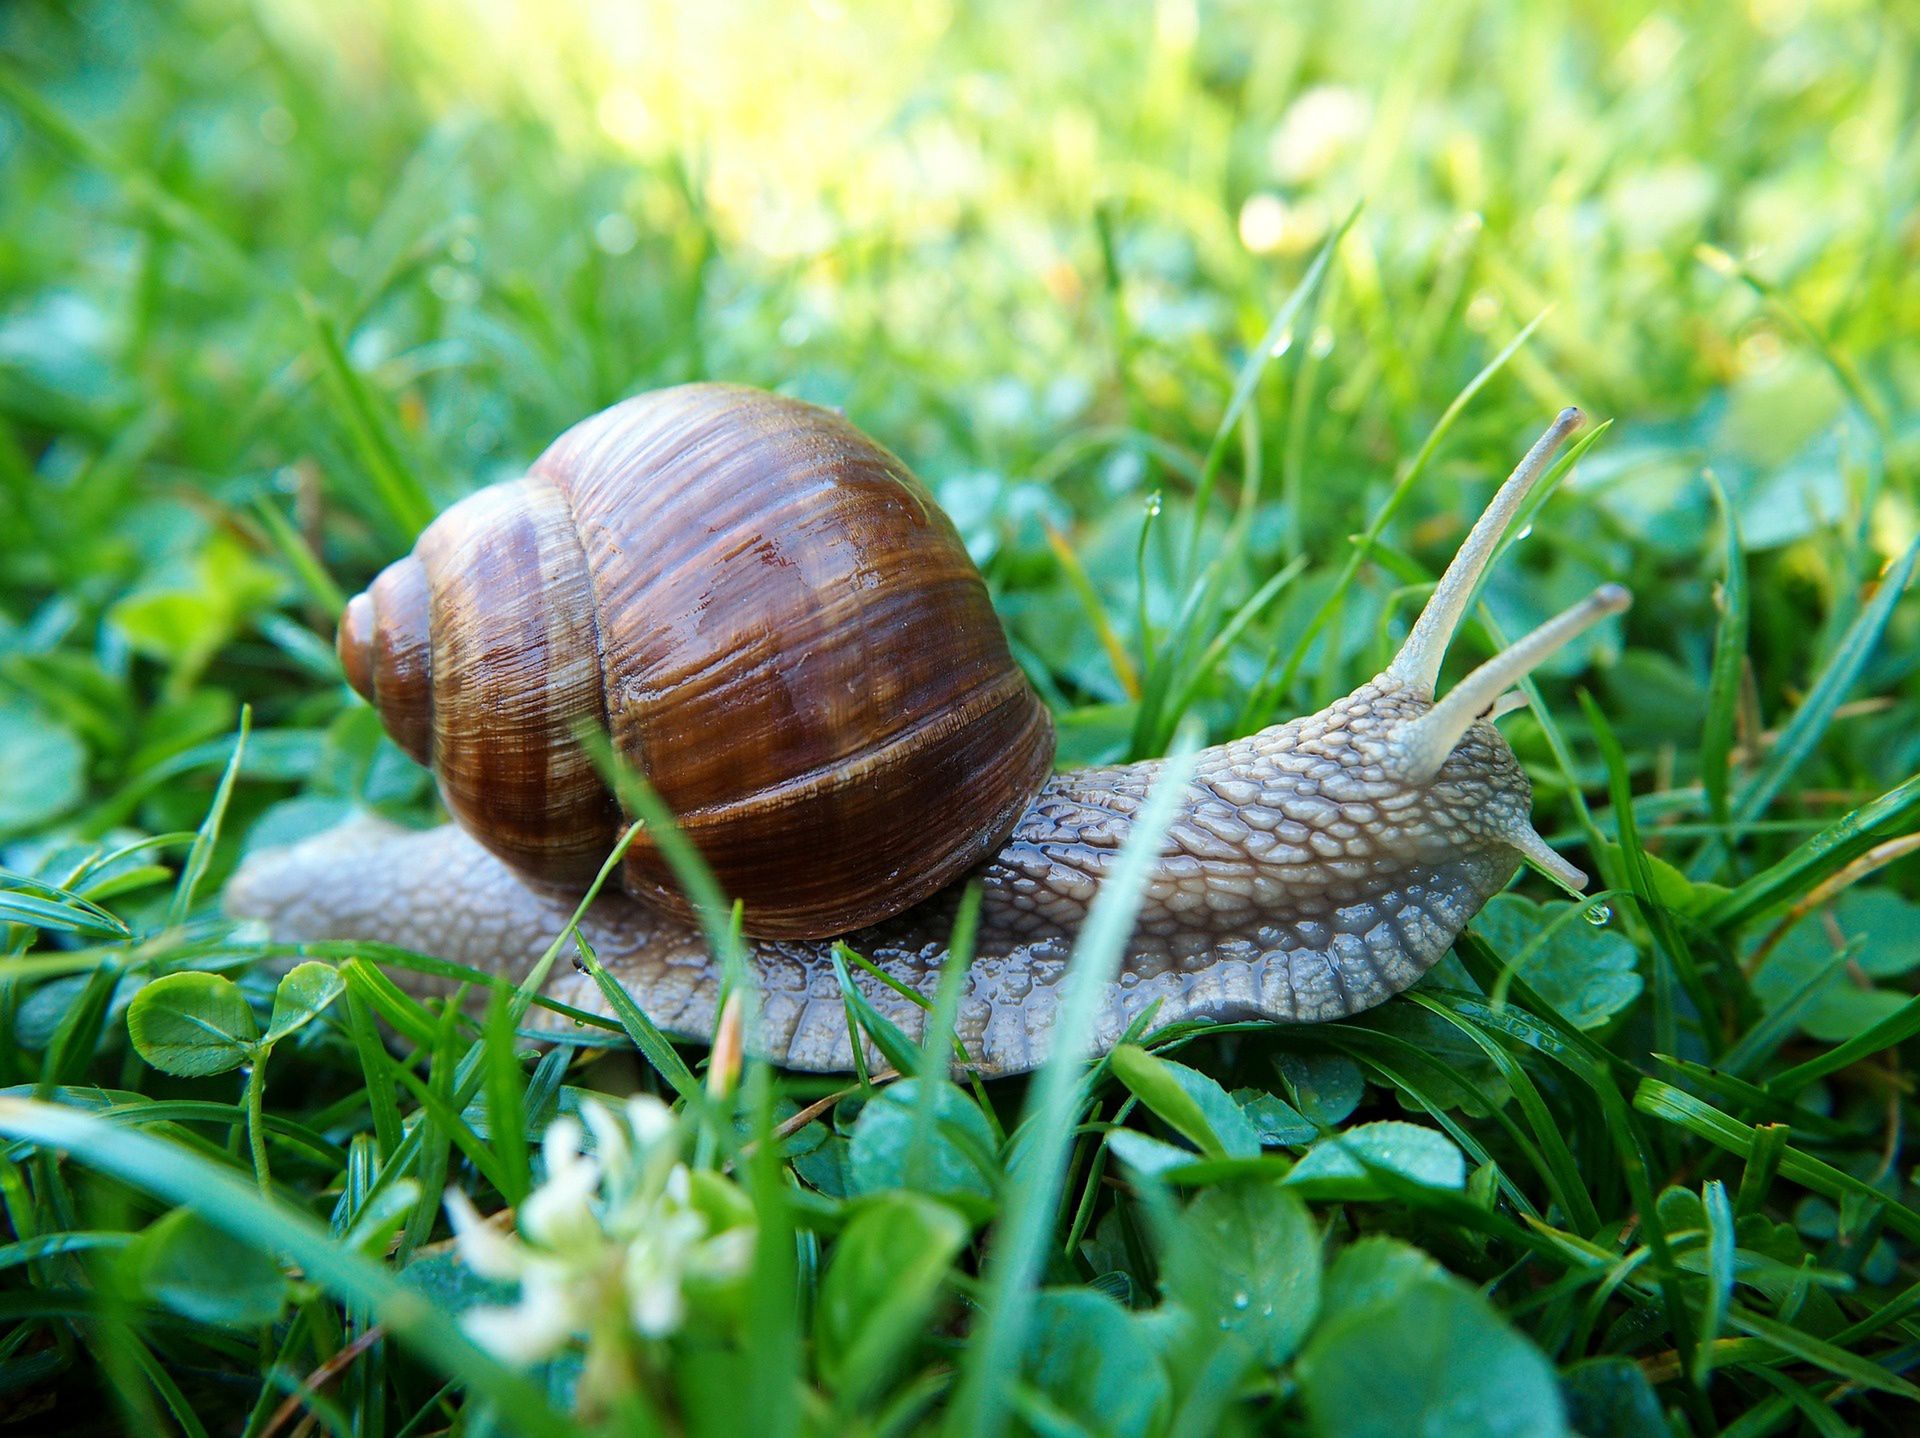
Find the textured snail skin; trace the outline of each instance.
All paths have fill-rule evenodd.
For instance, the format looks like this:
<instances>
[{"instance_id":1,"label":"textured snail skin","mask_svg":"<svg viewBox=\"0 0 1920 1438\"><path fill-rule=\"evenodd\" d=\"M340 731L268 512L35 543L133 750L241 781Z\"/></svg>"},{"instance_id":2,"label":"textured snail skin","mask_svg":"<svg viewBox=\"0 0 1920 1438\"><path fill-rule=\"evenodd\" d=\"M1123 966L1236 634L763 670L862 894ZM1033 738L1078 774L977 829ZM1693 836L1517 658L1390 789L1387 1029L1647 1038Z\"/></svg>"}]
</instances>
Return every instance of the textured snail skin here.
<instances>
[{"instance_id":1,"label":"textured snail skin","mask_svg":"<svg viewBox=\"0 0 1920 1438\"><path fill-rule=\"evenodd\" d=\"M1517 871L1529 828L1530 784L1492 724L1474 721L1430 780L1396 778L1391 736L1433 706L1423 689L1384 675L1320 712L1202 752L1146 889L1141 915L1097 1026L1102 1050L1155 1002L1154 1028L1181 1020L1314 1022L1346 1016L1375 1005L1423 976L1480 908ZM410 832L371 818L248 860L226 893L230 913L265 920L279 941L348 938L395 943L517 980L571 915L576 898L532 888L455 827ZM977 877L985 891L977 940L957 1032L983 1075L1025 1072L1045 1061L1073 938L1162 766L1156 761L1055 776ZM721 976L694 928L621 895L598 900L582 927L605 965L663 1030L701 1039L711 1034ZM854 1061L829 941L750 941L762 1001L751 1048L797 1070L847 1070ZM899 916L846 936L846 942L905 985L931 997L939 979L959 889L952 887ZM876 1007L911 1036L920 1033L923 1010L856 968L853 978ZM586 1011L607 1012L598 988L585 975L563 969L547 993Z\"/></svg>"}]
</instances>

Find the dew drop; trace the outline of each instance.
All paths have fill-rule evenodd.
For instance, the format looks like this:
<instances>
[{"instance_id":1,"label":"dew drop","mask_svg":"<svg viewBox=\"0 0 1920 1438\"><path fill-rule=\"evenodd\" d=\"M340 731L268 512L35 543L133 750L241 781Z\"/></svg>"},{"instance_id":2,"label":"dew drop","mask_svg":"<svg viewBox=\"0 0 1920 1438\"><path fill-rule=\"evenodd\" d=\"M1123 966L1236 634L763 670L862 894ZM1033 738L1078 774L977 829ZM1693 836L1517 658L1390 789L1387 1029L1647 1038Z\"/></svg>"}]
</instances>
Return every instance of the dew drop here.
<instances>
[{"instance_id":1,"label":"dew drop","mask_svg":"<svg viewBox=\"0 0 1920 1438\"><path fill-rule=\"evenodd\" d=\"M1162 509L1162 494L1156 490L1145 502L1145 513L1148 518L1158 517Z\"/></svg>"},{"instance_id":2,"label":"dew drop","mask_svg":"<svg viewBox=\"0 0 1920 1438\"><path fill-rule=\"evenodd\" d=\"M1232 1305L1235 1310L1244 1311L1250 1306L1250 1296L1244 1289L1235 1292L1232 1298Z\"/></svg>"},{"instance_id":3,"label":"dew drop","mask_svg":"<svg viewBox=\"0 0 1920 1438\"><path fill-rule=\"evenodd\" d=\"M1589 924L1598 927L1607 925L1612 917L1611 907L1603 903L1588 906L1583 912L1583 916Z\"/></svg>"},{"instance_id":4,"label":"dew drop","mask_svg":"<svg viewBox=\"0 0 1920 1438\"><path fill-rule=\"evenodd\" d=\"M1531 522L1525 525L1514 535L1513 542L1517 543L1525 540L1532 534L1534 525Z\"/></svg>"}]
</instances>

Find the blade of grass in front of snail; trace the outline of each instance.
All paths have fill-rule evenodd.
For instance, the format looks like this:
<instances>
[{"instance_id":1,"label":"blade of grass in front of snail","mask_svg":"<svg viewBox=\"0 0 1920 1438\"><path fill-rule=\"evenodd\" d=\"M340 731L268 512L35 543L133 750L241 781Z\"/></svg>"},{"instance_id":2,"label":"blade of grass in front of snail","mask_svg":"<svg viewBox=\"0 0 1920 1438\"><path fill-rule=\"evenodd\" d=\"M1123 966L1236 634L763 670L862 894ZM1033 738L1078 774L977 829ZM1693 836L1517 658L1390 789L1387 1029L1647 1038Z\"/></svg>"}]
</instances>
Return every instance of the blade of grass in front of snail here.
<instances>
[{"instance_id":1,"label":"blade of grass in front of snail","mask_svg":"<svg viewBox=\"0 0 1920 1438\"><path fill-rule=\"evenodd\" d=\"M624 811L637 815L615 850L618 857L642 830L653 840L693 907L706 942L722 971L722 983L715 1010L717 1019L730 995L739 992L744 1009L742 1018L747 1034L755 1031L760 996L745 956L737 907L730 903L695 845L687 839L672 811L643 776L614 752L604 732L584 725L577 733L605 781L613 788ZM611 855L595 885L608 878L617 859ZM749 1051L748 1064L762 1062ZM703 1136L713 1129L708 1125L702 1127Z\"/></svg>"},{"instance_id":2,"label":"blade of grass in front of snail","mask_svg":"<svg viewBox=\"0 0 1920 1438\"><path fill-rule=\"evenodd\" d=\"M698 1080L666 1036L641 1008L626 989L601 963L590 943L576 930L573 936L581 966L602 993L615 1018L639 1051L681 1097L694 1104L700 1100L702 1089Z\"/></svg>"},{"instance_id":3,"label":"blade of grass in front of snail","mask_svg":"<svg viewBox=\"0 0 1920 1438\"><path fill-rule=\"evenodd\" d=\"M613 788L623 807L638 816L638 822L627 831L633 836L641 825L660 851L696 912L703 936L722 969L729 987L748 978L742 947L731 931L732 906L695 846L686 838L673 813L645 777L614 752L604 731L585 725L575 735L587 749L604 780Z\"/></svg>"},{"instance_id":4,"label":"blade of grass in front of snail","mask_svg":"<svg viewBox=\"0 0 1920 1438\"><path fill-rule=\"evenodd\" d=\"M913 1127L903 1170L908 1188L923 1184L922 1172L938 1123L938 1096L952 1065L951 1048L964 1063L966 1054L954 1032L966 974L971 964L983 892L978 880L967 883L956 911L946 959L941 970L933 1008L925 1019ZM982 1105L990 1114L991 1105Z\"/></svg>"},{"instance_id":5,"label":"blade of grass in front of snail","mask_svg":"<svg viewBox=\"0 0 1920 1438\"><path fill-rule=\"evenodd\" d=\"M964 1356L958 1388L948 1419L948 1431L970 1435L999 1432L1004 1422L1006 1375L1017 1370L1050 1229L1062 1185L1084 1061L1105 996L1135 922L1148 876L1186 785L1202 738L1197 724L1183 726L1117 860L1096 893L1069 960L1047 1060L1032 1083L1022 1113L1021 1128L1030 1127L987 1260L981 1313Z\"/></svg>"},{"instance_id":6,"label":"blade of grass in front of snail","mask_svg":"<svg viewBox=\"0 0 1920 1438\"><path fill-rule=\"evenodd\" d=\"M516 1051L510 998L498 987L491 992L482 1025L486 1073L484 1084L487 1110L488 1142L501 1178L500 1192L506 1206L517 1209L531 1191L531 1169L527 1138L527 1076L520 1056Z\"/></svg>"}]
</instances>

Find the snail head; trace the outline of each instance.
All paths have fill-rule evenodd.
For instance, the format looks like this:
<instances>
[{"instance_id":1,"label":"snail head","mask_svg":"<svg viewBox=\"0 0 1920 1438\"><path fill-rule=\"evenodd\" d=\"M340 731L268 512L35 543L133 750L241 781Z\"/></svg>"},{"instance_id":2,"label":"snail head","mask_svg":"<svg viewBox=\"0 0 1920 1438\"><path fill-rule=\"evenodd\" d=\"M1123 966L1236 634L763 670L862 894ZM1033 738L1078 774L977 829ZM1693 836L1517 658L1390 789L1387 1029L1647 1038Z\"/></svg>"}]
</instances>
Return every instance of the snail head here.
<instances>
[{"instance_id":1,"label":"snail head","mask_svg":"<svg viewBox=\"0 0 1920 1438\"><path fill-rule=\"evenodd\" d=\"M1353 828L1347 859L1379 859L1385 852L1415 863L1468 851L1514 851L1573 890L1585 887L1586 875L1553 851L1530 824L1531 786L1508 745L1491 721L1527 702L1515 686L1552 654L1631 601L1626 588L1606 584L1485 662L1439 697L1434 693L1445 654L1516 512L1549 469L1556 449L1583 423L1580 411L1569 407L1534 445L1474 525L1391 664L1373 679L1327 708L1259 736L1263 799L1291 818L1315 825L1317 838L1337 839ZM1330 845L1314 848L1323 860L1333 858Z\"/></svg>"}]
</instances>

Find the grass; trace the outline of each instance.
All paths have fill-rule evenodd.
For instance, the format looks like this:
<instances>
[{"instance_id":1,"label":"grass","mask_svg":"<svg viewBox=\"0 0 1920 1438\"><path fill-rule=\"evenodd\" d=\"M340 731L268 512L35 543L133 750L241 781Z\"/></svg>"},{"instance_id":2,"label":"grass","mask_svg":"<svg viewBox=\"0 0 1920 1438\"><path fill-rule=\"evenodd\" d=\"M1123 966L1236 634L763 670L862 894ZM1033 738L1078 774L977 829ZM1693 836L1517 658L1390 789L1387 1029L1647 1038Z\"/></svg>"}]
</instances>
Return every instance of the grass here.
<instances>
[{"instance_id":1,"label":"grass","mask_svg":"<svg viewBox=\"0 0 1920 1438\"><path fill-rule=\"evenodd\" d=\"M1048 14L1021 5L647 8L105 1L0 11L0 1336L0 1431L377 1435L608 1432L825 1431L1765 1434L1908 1431L1920 1388L1920 1193L1906 1148L1920 996L1920 606L1907 587L1920 533L1920 116L1912 81L1920 29L1901 7L1831 0L1708 6L1167 4ZM433 959L342 943L291 956L222 920L216 892L245 847L307 834L360 807L425 819L433 793L342 684L329 641L342 601L460 493L514 472L567 424L633 391L706 375L774 386L844 409L926 477L965 534L1074 764L1156 755L1317 707L1378 669L1491 486L1563 404L1611 423L1561 473L1491 577L1450 674L1606 579L1632 586L1636 608L1547 670L1508 731L1535 784L1538 825L1597 880L1587 909L1523 877L1416 993L1342 1025L1139 1033L1109 1061L963 1089L943 1078L958 969L916 1049L847 987L850 1015L911 1080L785 1075L671 1046L631 1004L543 1046L524 1034L526 995L421 1002L391 976ZM658 1337L609 1318L591 1342L516 1364L469 1340L454 1312L514 1300L450 1247L445 1188L529 1219L567 1161L554 1136L584 1113L626 1198L707 1237L669 1252L681 1321ZM637 1088L675 1100L669 1129L649 1138L592 1106ZM1081 962L1112 963L1118 930L1088 931ZM734 932L717 893L703 907L718 952Z\"/></svg>"}]
</instances>

